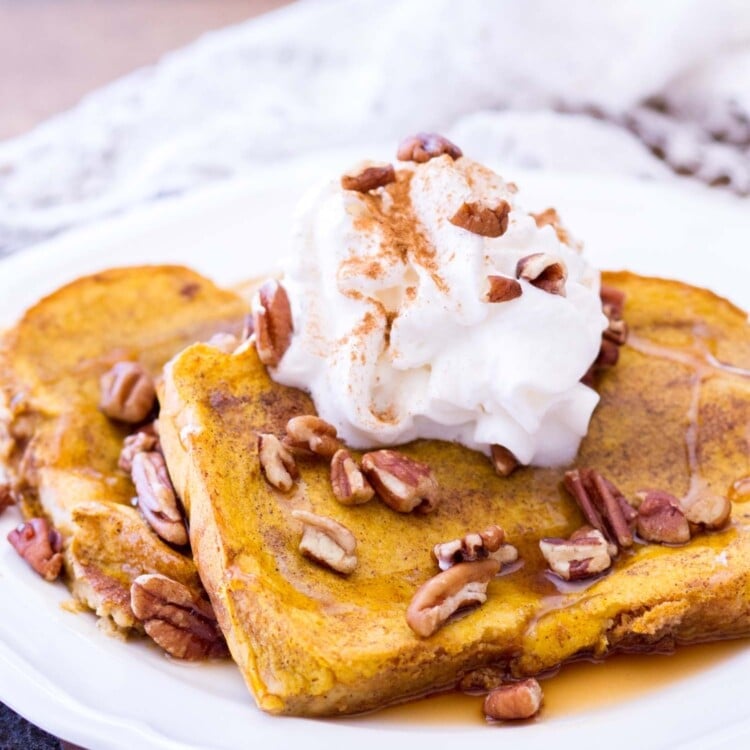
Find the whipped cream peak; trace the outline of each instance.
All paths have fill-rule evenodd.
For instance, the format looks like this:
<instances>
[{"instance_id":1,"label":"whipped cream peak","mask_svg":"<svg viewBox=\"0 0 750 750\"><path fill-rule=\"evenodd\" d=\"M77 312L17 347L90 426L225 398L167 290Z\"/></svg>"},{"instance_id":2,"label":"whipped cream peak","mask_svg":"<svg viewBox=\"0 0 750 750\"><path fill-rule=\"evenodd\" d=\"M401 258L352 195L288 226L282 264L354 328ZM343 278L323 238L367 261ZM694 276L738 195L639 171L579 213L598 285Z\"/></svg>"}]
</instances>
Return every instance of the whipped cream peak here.
<instances>
[{"instance_id":1,"label":"whipped cream peak","mask_svg":"<svg viewBox=\"0 0 750 750\"><path fill-rule=\"evenodd\" d=\"M580 381L598 354L605 322L599 297L599 277L549 210L535 217L518 207L515 186L475 161L445 153L422 163L399 163L393 180L373 190L344 189L337 179L311 190L300 206L295 221L292 254L285 266L283 283L290 300L294 329L289 347L272 374L275 380L310 392L321 417L336 426L341 437L354 448L393 446L419 438L447 439L487 453L494 443L508 448L523 464L556 465L573 460L599 397ZM556 292L549 289L550 268L556 264Z\"/></svg>"}]
</instances>

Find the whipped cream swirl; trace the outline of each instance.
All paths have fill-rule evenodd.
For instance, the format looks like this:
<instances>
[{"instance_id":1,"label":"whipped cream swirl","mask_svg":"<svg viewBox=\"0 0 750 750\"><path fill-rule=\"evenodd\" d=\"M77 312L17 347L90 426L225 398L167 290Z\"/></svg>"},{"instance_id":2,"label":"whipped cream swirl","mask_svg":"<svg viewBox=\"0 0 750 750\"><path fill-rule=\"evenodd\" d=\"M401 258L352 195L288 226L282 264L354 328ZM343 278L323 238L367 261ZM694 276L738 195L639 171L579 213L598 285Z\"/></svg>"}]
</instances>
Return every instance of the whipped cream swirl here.
<instances>
[{"instance_id":1,"label":"whipped cream swirl","mask_svg":"<svg viewBox=\"0 0 750 750\"><path fill-rule=\"evenodd\" d=\"M573 460L599 397L580 381L598 354L605 322L599 297L599 274L583 259L578 248L551 225L538 226L534 217L516 206L515 187L475 161L443 155L422 164L399 164L396 182L368 193L343 190L336 179L310 192L299 208L293 235L293 249L282 282L290 298L294 327L292 342L272 375L276 381L309 391L321 417L335 425L344 441L354 448L393 446L423 437L457 442L488 454L492 443L507 447L523 464L558 465ZM522 294L512 301L486 302L490 274L515 278L518 260L533 253L548 253L567 267L565 295L552 294L521 279ZM449 221L465 201L496 207L503 199L511 205L507 230L499 237L482 237Z\"/></svg>"}]
</instances>

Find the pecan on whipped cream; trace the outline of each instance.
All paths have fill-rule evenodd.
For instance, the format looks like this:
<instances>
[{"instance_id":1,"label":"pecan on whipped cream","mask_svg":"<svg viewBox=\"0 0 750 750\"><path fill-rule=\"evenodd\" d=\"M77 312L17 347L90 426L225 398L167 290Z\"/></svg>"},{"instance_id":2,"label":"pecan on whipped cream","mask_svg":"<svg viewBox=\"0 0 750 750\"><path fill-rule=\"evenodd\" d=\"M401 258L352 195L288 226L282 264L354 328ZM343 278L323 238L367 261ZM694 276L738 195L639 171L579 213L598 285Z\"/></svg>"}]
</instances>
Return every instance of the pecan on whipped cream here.
<instances>
[{"instance_id":1,"label":"pecan on whipped cream","mask_svg":"<svg viewBox=\"0 0 750 750\"><path fill-rule=\"evenodd\" d=\"M489 455L491 445L504 446L521 464L560 465L574 458L599 396L580 381L597 357L607 321L601 309L599 273L582 257L579 244L519 207L515 186L458 151L455 156L441 151L424 161L395 162L395 179L366 191L344 188L339 174L307 195L298 211L293 234L293 250L281 282L289 297L294 327L288 347L270 370L275 381L310 391L319 416L336 428L339 438L351 448L369 449L402 444L420 437L456 441Z\"/></svg>"}]
</instances>

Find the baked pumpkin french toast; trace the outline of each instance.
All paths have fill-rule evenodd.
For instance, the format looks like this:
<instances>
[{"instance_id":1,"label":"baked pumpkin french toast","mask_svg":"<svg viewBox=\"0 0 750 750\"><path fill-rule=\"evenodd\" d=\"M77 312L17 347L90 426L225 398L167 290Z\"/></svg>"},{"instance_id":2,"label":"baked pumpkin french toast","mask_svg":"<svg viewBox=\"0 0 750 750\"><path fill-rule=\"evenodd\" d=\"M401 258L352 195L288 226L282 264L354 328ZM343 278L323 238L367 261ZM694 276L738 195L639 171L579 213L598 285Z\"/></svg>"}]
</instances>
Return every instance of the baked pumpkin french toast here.
<instances>
[{"instance_id":1,"label":"baked pumpkin french toast","mask_svg":"<svg viewBox=\"0 0 750 750\"><path fill-rule=\"evenodd\" d=\"M485 456L453 443L421 440L398 451L431 467L438 485L430 513L399 513L378 500L344 506L333 492L329 463L313 456L296 461L299 477L288 492L271 485L258 460L258 434L282 437L291 418L315 413L308 395L272 381L252 346L229 355L198 343L175 357L165 369L160 419L162 445L173 480L188 513L193 554L232 653L261 708L277 714L326 715L363 711L460 684L487 670L516 677L538 675L579 656L601 657L622 649L663 649L665 645L748 635L750 628L750 511L735 503L730 524L722 530L698 533L682 546L648 544L636 536L604 576L566 585L550 572L538 546L541 538L567 538L586 521L563 485L566 469L520 468L508 477L498 477ZM616 367L605 372L597 386L602 397L574 466L595 468L630 499L643 489L660 488L680 497L695 487L725 496L735 480L750 475L746 429L750 419L750 335L746 314L711 293L678 283L620 273L603 275L603 281L626 293L625 317L632 330ZM494 525L501 526L519 559L489 581L486 603L423 637L410 628L405 615L418 588L437 574L433 546ZM358 565L348 576L326 568L299 553L306 514L333 520L355 537Z\"/></svg>"},{"instance_id":2,"label":"baked pumpkin french toast","mask_svg":"<svg viewBox=\"0 0 750 750\"><path fill-rule=\"evenodd\" d=\"M174 266L150 266L108 270L75 281L36 303L0 340L0 460L7 468L14 493L26 518L46 518L61 536L60 544L69 583L75 597L120 628L139 626L130 607L130 582L141 573L161 573L195 589L201 584L188 549L169 545L158 537L131 502L137 493L127 472L117 466L124 440L135 426L110 419L100 409L100 377L121 360L137 364L157 376L166 361L186 346L225 331L240 332L247 304L234 293L223 290L190 269Z\"/></svg>"},{"instance_id":3,"label":"baked pumpkin french toast","mask_svg":"<svg viewBox=\"0 0 750 750\"><path fill-rule=\"evenodd\" d=\"M315 189L299 206L283 276L258 287L248 319L245 301L185 268L160 266L107 271L76 281L35 305L0 342L0 510L18 501L25 519L7 538L35 572L52 581L63 571L76 597L120 628L144 631L170 655L184 660L233 655L260 708L279 715L328 716L366 711L447 688L487 694L483 711L489 720L527 719L537 714L544 698L538 680L565 662L631 650L660 651L685 643L750 635L750 513L743 504L750 486L750 330L746 313L710 292L678 282L594 269L553 209L529 214L516 201L517 188L437 134L419 133L400 144L397 165L367 162Z\"/></svg>"}]
</instances>

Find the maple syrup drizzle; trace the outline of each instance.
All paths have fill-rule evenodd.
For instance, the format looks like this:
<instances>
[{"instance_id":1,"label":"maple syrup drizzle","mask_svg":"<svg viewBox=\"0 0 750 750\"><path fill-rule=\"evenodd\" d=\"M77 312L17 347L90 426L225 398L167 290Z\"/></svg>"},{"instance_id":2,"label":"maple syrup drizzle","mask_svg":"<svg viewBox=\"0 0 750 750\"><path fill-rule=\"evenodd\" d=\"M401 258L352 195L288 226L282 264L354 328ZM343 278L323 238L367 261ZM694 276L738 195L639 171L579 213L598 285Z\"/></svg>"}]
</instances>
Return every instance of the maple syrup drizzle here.
<instances>
[{"instance_id":1,"label":"maple syrup drizzle","mask_svg":"<svg viewBox=\"0 0 750 750\"><path fill-rule=\"evenodd\" d=\"M706 482L701 476L698 458L699 426L701 387L704 381L717 374L748 380L750 376L750 370L723 362L710 353L707 344L708 337L700 327L693 328L694 349L675 349L657 344L632 334L628 338L627 345L641 354L671 361L692 368L694 372L691 381L691 398L687 413L687 425L685 437L687 460L690 477L689 489L682 500L688 505L697 499L700 494L706 487ZM734 500L737 496L750 501L750 476L735 481L729 493L729 499Z\"/></svg>"}]
</instances>

